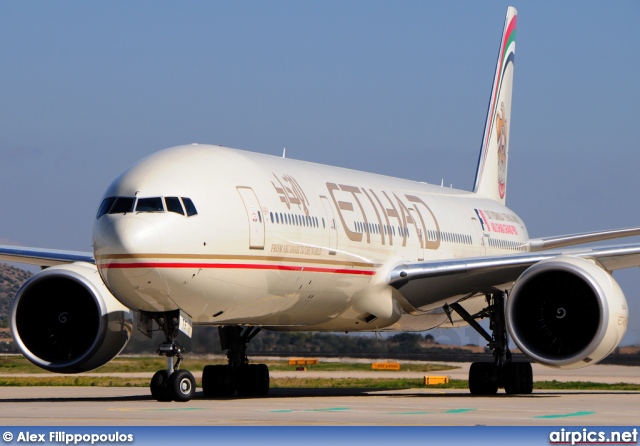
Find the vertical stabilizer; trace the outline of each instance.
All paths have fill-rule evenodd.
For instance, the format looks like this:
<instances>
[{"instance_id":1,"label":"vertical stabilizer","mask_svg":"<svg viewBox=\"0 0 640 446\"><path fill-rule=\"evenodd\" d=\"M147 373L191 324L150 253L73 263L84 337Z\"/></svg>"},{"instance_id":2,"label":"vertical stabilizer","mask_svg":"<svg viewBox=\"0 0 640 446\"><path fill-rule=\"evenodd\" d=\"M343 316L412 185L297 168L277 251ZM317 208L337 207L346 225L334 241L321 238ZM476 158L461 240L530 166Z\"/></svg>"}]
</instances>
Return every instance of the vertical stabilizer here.
<instances>
[{"instance_id":1,"label":"vertical stabilizer","mask_svg":"<svg viewBox=\"0 0 640 446\"><path fill-rule=\"evenodd\" d=\"M507 13L502 36L485 125L475 182L474 191L479 195L493 199L503 204L505 204L509 146L511 106L514 62L517 13L515 8L509 6Z\"/></svg>"}]
</instances>

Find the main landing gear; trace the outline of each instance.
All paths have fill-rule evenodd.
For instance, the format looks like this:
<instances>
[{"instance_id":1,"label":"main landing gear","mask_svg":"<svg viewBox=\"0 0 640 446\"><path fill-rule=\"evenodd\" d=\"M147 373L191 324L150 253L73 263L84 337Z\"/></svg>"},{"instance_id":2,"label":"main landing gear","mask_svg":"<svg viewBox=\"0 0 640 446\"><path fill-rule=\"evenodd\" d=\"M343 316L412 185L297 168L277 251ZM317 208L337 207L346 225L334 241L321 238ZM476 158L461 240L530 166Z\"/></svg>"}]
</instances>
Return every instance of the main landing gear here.
<instances>
[{"instance_id":1,"label":"main landing gear","mask_svg":"<svg viewBox=\"0 0 640 446\"><path fill-rule=\"evenodd\" d=\"M508 347L508 336L504 312L505 306L506 292L497 291L492 294L486 294L487 307L475 315L470 315L458 302L444 307L446 312L450 315L450 310L454 311L488 341L488 346L493 351L494 362L473 362L469 371L469 391L475 395L489 395L497 393L498 388L504 388L507 394L530 394L533 389L533 377L531 364L527 362L512 362L512 357ZM491 336L475 320L489 317Z\"/></svg>"},{"instance_id":2,"label":"main landing gear","mask_svg":"<svg viewBox=\"0 0 640 446\"><path fill-rule=\"evenodd\" d=\"M222 350L227 350L228 365L210 365L203 368L202 383L203 392L206 398L223 397L232 397L236 392L240 396L264 396L268 394L270 381L268 367L264 364L249 364L246 352L248 342L259 332L261 328L249 327L243 329L239 326L219 327L220 339Z\"/></svg>"},{"instance_id":3,"label":"main landing gear","mask_svg":"<svg viewBox=\"0 0 640 446\"><path fill-rule=\"evenodd\" d=\"M150 387L152 396L158 401L174 401L185 402L190 400L195 393L196 385L193 375L188 370L179 370L179 366L182 360L182 354L185 350L177 343L178 323L178 319L167 315L157 317L156 321L166 334L166 342L159 346L158 353L167 357L167 369L156 372L151 380Z\"/></svg>"}]
</instances>

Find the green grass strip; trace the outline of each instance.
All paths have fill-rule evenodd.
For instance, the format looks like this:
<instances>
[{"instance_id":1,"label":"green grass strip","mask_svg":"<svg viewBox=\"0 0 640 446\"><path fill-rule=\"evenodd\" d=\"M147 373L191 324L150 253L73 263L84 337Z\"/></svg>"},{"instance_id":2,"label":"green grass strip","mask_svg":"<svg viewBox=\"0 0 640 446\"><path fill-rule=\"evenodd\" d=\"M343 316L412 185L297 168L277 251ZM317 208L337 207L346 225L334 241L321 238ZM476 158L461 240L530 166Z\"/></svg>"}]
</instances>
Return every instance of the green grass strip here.
<instances>
[{"instance_id":1,"label":"green grass strip","mask_svg":"<svg viewBox=\"0 0 640 446\"><path fill-rule=\"evenodd\" d=\"M125 357L115 357L109 363L91 372L100 373L135 373L146 372L153 373L166 367L166 358L158 356ZM21 355L8 355L0 357L0 374L20 374L49 373L34 365ZM321 362L317 364L305 366L308 371L372 371L372 363L355 363ZM422 363L404 363L400 365L402 371L417 372L430 372L452 370L460 367L440 364ZM193 357L185 361L184 367L193 372L202 371L206 365L226 363L226 359L221 358L214 360L205 358ZM271 371L296 371L296 366L289 365L287 360L274 359L265 361Z\"/></svg>"},{"instance_id":2,"label":"green grass strip","mask_svg":"<svg viewBox=\"0 0 640 446\"><path fill-rule=\"evenodd\" d=\"M79 376L75 377L63 376L44 376L42 377L4 377L0 378L0 387L24 387L31 386L35 387L42 386L69 386L92 387L148 387L150 380L145 378L129 378L107 377L95 377Z\"/></svg>"},{"instance_id":3,"label":"green grass strip","mask_svg":"<svg viewBox=\"0 0 640 446\"><path fill-rule=\"evenodd\" d=\"M271 378L271 388L278 389L296 388L301 389L363 389L386 390L420 389L425 387L422 379L394 378L299 378ZM0 377L0 387L35 386L71 386L94 387L148 387L150 379L145 378L107 377L71 376L59 376L48 375L40 377ZM588 382L575 382L541 381L534 384L536 390L630 391L640 391L640 385L636 384L621 383L611 384ZM468 382L464 380L451 380L448 384L429 386L430 389L457 389L464 390L468 389ZM201 385L200 380L197 380L197 386Z\"/></svg>"}]
</instances>

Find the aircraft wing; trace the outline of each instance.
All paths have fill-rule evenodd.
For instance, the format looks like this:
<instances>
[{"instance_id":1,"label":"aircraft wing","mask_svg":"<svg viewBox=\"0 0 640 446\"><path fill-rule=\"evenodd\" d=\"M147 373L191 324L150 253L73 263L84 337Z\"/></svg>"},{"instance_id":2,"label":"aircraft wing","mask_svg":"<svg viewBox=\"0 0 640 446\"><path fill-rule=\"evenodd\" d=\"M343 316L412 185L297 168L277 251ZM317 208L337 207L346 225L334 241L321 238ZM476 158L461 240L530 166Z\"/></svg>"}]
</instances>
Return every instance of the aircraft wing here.
<instances>
[{"instance_id":1,"label":"aircraft wing","mask_svg":"<svg viewBox=\"0 0 640 446\"><path fill-rule=\"evenodd\" d=\"M534 252L580 244L588 243L640 235L640 227L627 228L583 233L541 238L530 239L528 243L529 247L529 251Z\"/></svg>"},{"instance_id":2,"label":"aircraft wing","mask_svg":"<svg viewBox=\"0 0 640 446\"><path fill-rule=\"evenodd\" d=\"M95 264L93 253L85 252L58 250L12 246L0 245L0 260L5 261L43 266L53 266L61 264L66 264L76 262L83 262Z\"/></svg>"},{"instance_id":3,"label":"aircraft wing","mask_svg":"<svg viewBox=\"0 0 640 446\"><path fill-rule=\"evenodd\" d=\"M571 256L596 260L607 271L640 266L640 244L629 244L607 247L597 247L536 252L528 252L509 255L491 256L432 261L404 263L393 268L390 273L389 284L396 288L413 308L418 309L468 295L490 292L493 288L509 288L527 268L538 262L560 256Z\"/></svg>"}]
</instances>

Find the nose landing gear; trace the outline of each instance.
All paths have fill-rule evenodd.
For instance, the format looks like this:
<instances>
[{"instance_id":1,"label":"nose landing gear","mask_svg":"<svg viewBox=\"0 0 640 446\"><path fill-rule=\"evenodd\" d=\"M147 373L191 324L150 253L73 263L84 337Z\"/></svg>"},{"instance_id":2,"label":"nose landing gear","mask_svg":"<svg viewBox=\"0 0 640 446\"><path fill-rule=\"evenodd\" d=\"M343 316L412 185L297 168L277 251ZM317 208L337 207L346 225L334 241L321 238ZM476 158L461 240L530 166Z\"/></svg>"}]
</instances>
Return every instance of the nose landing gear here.
<instances>
[{"instance_id":1,"label":"nose landing gear","mask_svg":"<svg viewBox=\"0 0 640 446\"><path fill-rule=\"evenodd\" d=\"M193 375L188 370L179 370L179 368L184 350L177 341L178 325L178 319L169 317L159 317L155 320L163 330L167 338L166 342L160 345L158 349L158 353L167 357L167 369L158 371L153 376L150 383L150 390L153 397L158 401L174 401L185 402L190 400L195 393L196 385Z\"/></svg>"}]
</instances>

